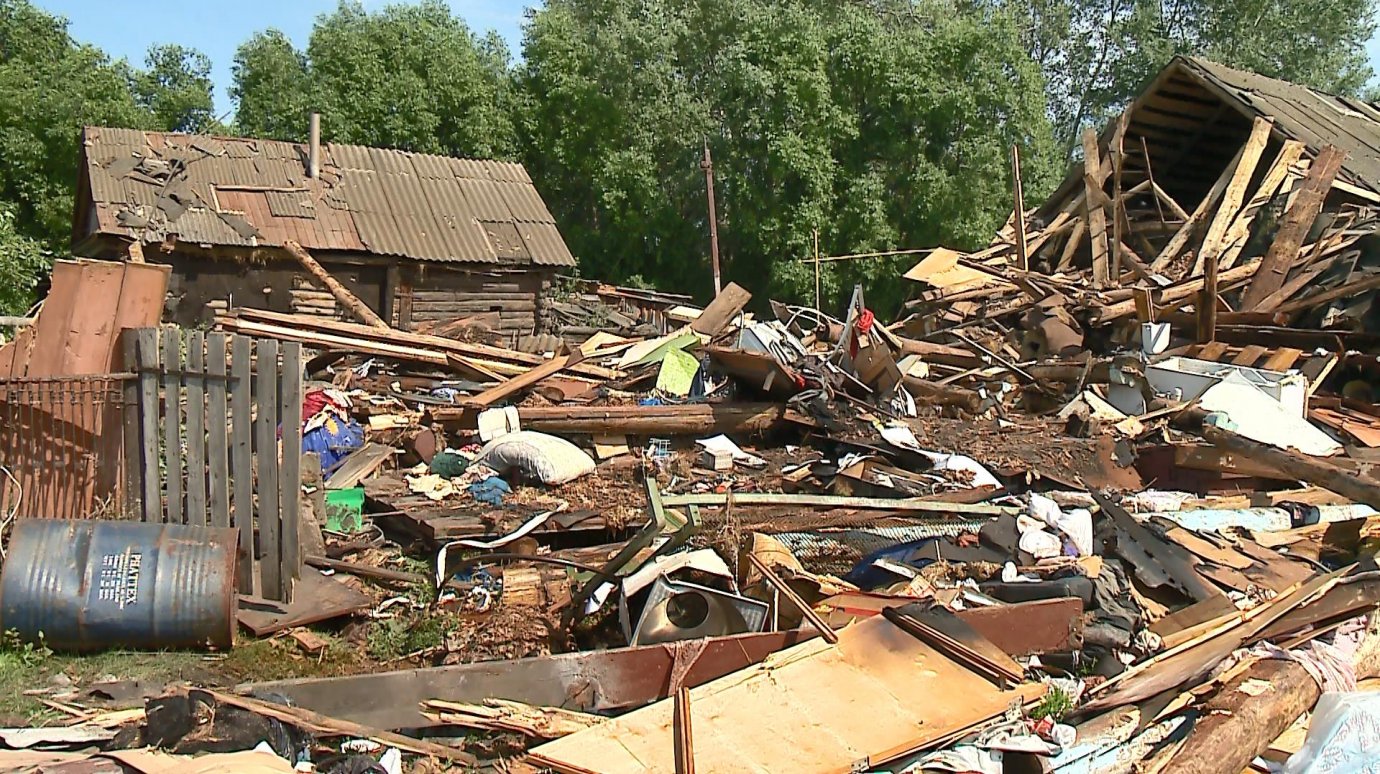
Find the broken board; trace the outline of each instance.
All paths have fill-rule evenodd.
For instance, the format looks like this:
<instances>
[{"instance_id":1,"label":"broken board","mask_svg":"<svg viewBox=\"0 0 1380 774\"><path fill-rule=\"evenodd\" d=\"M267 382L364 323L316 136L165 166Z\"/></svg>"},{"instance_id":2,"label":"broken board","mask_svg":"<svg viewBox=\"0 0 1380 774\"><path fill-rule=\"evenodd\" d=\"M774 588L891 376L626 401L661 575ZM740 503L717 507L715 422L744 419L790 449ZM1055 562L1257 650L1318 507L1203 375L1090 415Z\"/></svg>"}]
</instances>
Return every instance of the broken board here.
<instances>
[{"instance_id":1,"label":"broken board","mask_svg":"<svg viewBox=\"0 0 1380 774\"><path fill-rule=\"evenodd\" d=\"M374 604L372 598L335 579L313 571L306 571L296 585L292 604L284 606L267 600L250 602L242 599L236 614L237 621L257 637L266 636L286 629L371 610Z\"/></svg>"},{"instance_id":2,"label":"broken board","mask_svg":"<svg viewBox=\"0 0 1380 774\"><path fill-rule=\"evenodd\" d=\"M857 764L876 765L935 743L975 723L1001 714L1011 702L1031 700L1043 693L1043 686L1031 685L1005 692L881 618L876 616L841 630L837 646L816 639L777 653L760 663L690 691L695 771L699 772L788 771L799 773L848 771ZM677 771L672 740L672 701L663 701L531 750L531 762L563 772L600 772L610 774ZM944 696L945 701L924 701L925 696Z\"/></svg>"}]
</instances>

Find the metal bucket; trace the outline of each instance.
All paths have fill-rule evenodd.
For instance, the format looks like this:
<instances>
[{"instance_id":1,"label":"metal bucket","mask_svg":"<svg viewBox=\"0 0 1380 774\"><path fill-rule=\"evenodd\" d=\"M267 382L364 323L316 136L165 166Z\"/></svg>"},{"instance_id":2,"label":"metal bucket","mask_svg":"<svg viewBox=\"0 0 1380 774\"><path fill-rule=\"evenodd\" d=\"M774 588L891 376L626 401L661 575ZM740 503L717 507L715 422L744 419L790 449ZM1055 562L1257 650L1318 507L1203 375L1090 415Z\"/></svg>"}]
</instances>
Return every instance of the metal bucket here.
<instances>
[{"instance_id":1,"label":"metal bucket","mask_svg":"<svg viewBox=\"0 0 1380 774\"><path fill-rule=\"evenodd\" d=\"M36 641L41 633L46 646L61 651L89 651L115 647L146 649L185 648L230 648L233 639L237 532L233 529L109 521L25 519L15 522L0 579L0 630L13 630L26 640Z\"/></svg>"}]
</instances>

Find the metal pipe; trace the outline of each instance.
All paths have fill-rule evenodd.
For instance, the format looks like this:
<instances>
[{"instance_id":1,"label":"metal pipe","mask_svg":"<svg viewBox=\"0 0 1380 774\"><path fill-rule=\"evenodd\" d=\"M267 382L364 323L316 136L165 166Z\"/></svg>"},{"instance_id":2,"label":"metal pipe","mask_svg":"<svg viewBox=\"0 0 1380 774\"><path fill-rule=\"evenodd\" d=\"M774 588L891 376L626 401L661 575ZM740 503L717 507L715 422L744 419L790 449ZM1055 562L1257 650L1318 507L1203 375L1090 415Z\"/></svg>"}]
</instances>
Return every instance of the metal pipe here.
<instances>
[{"instance_id":1,"label":"metal pipe","mask_svg":"<svg viewBox=\"0 0 1380 774\"><path fill-rule=\"evenodd\" d=\"M308 176L312 179L318 179L320 172L320 114L312 111L309 122L309 139Z\"/></svg>"}]
</instances>

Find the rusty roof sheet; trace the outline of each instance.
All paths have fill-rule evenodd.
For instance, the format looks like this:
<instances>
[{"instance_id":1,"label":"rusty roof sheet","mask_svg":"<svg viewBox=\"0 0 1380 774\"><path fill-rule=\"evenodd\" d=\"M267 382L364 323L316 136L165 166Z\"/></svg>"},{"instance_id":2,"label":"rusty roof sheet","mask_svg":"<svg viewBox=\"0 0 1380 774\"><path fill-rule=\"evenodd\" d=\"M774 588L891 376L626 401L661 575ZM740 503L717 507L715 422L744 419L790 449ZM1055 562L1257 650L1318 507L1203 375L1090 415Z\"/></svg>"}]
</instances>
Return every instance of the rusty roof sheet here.
<instances>
[{"instance_id":1,"label":"rusty roof sheet","mask_svg":"<svg viewBox=\"0 0 1380 774\"><path fill-rule=\"evenodd\" d=\"M315 250L357 251L431 261L569 267L577 262L560 236L552 216L520 164L439 156L344 144L323 145L320 179L308 179L305 168L306 150L301 144L259 139L198 136L89 126L84 132L85 170L89 179L95 231L151 240L170 234L198 244L242 246L278 246L291 239Z\"/></svg>"},{"instance_id":2,"label":"rusty roof sheet","mask_svg":"<svg viewBox=\"0 0 1380 774\"><path fill-rule=\"evenodd\" d=\"M1239 70L1196 57L1180 57L1174 62L1249 114L1274 118L1276 131L1288 137L1302 141L1315 153L1326 145L1333 145L1347 153L1343 168L1351 174L1355 182L1380 192L1380 112L1364 101L1335 96L1300 85Z\"/></svg>"}]
</instances>

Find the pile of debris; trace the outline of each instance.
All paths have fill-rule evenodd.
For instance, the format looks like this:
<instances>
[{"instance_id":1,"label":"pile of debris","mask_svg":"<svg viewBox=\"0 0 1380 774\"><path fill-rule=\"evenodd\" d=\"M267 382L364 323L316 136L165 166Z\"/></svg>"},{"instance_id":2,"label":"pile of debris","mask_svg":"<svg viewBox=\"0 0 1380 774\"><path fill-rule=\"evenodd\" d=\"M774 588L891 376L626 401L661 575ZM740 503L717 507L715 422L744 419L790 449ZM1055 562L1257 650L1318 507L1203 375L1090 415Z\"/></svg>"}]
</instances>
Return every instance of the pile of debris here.
<instances>
[{"instance_id":1,"label":"pile of debris","mask_svg":"<svg viewBox=\"0 0 1380 774\"><path fill-rule=\"evenodd\" d=\"M564 329L527 347L458 332L474 322L406 332L361 314L359 324L245 308L226 309L190 351L197 368L231 337L253 337L259 354L303 350L305 384L286 382L287 410L261 421L260 468L298 442L310 463L278 468L283 506L302 500L300 522L208 522L181 528L219 531L259 568L278 560L291 601L240 592L237 621L256 638L290 637L299 658L324 658L328 633L371 655L357 674L253 682L224 690L176 688L119 717L69 704L70 726L0 731L0 762L80 755L87 767L151 767L130 748L255 756L263 770L400 770L404 762L570 772L805 771L1288 771L1355 770L1375 741L1356 731L1380 721L1380 573L1380 480L1371 473L1380 424L1367 376L1374 361L1364 252L1380 198L1341 177L1341 152L1277 135L1278 125L1257 116L1232 159L1189 212L1175 200L1193 181L1152 170L1143 99L1102 137L1087 137L1084 169L1041 208L1019 214L988 249L971 255L936 249L907 275L927 286L905 320L885 325L858 287L839 313L772 303L770 318L746 314L752 296L730 283L702 310L680 298L586 283L555 303ZM4 574L0 626L37 641L39 629ZM202 485L196 462L162 467L181 495ZM116 590L138 587L127 560L108 567ZM37 530L22 523L10 548L27 552ZM136 368L130 394L164 384ZM199 383L180 414L206 406ZM145 631L132 622L105 645ZM1198 62L1176 60L1167 83ZM364 306L338 289L341 309Z\"/></svg>"}]
</instances>

